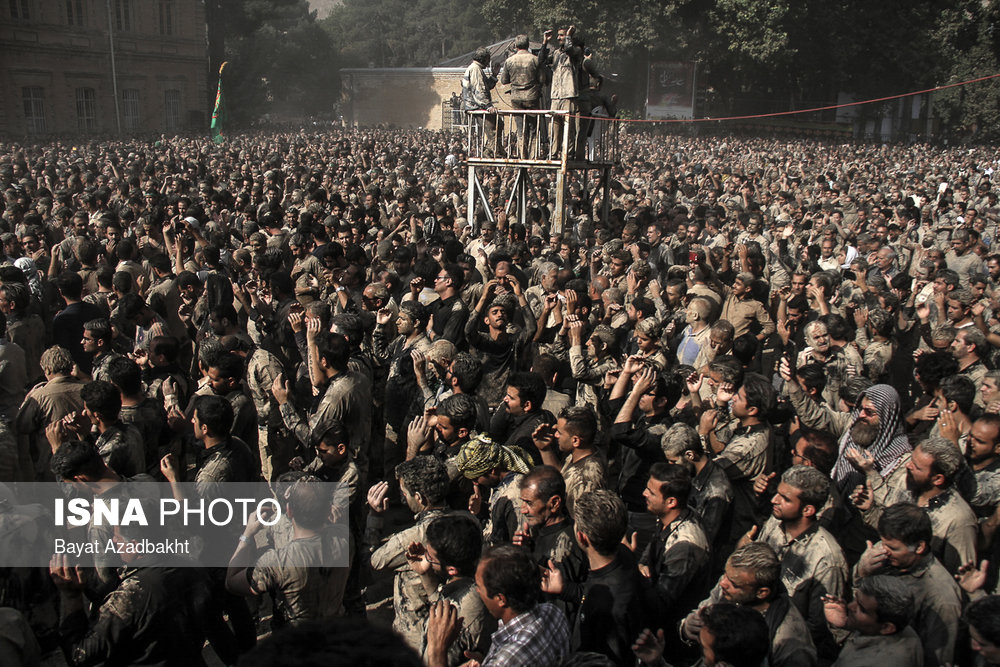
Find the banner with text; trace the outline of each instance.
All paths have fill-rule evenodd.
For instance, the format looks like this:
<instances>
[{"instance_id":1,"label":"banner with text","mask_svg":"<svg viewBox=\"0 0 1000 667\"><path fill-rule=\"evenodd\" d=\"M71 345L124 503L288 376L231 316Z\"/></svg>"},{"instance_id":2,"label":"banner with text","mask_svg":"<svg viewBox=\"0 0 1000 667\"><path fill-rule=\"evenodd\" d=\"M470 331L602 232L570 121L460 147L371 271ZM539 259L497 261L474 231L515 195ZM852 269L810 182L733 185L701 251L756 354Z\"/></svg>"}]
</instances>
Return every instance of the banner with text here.
<instances>
[{"instance_id":1,"label":"banner with text","mask_svg":"<svg viewBox=\"0 0 1000 667\"><path fill-rule=\"evenodd\" d=\"M693 118L694 110L695 75L695 62L650 62L646 106L646 119L658 119Z\"/></svg>"}]
</instances>

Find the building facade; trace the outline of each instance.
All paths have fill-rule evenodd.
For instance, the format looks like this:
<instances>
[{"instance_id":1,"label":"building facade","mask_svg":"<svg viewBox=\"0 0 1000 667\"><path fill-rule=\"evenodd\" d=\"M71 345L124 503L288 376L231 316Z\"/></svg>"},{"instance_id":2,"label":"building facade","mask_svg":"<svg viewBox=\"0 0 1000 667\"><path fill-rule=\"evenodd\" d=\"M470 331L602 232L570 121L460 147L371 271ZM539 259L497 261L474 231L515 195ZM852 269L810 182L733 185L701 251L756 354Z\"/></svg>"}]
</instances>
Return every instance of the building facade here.
<instances>
[{"instance_id":1,"label":"building facade","mask_svg":"<svg viewBox=\"0 0 1000 667\"><path fill-rule=\"evenodd\" d=\"M202 0L0 0L0 135L15 137L29 135L37 136L160 132L168 134L208 128L210 94L205 12Z\"/></svg>"},{"instance_id":2,"label":"building facade","mask_svg":"<svg viewBox=\"0 0 1000 667\"><path fill-rule=\"evenodd\" d=\"M343 121L352 126L388 125L403 128L419 128L433 130L465 129L458 126L464 122L463 115L452 111L462 93L461 83L465 70L472 61L474 53L467 53L430 67L393 68L341 69ZM496 74L510 53L514 52L513 37L488 46ZM492 93L497 108L510 109L509 94L502 92L499 85ZM531 46L537 50L540 44Z\"/></svg>"}]
</instances>

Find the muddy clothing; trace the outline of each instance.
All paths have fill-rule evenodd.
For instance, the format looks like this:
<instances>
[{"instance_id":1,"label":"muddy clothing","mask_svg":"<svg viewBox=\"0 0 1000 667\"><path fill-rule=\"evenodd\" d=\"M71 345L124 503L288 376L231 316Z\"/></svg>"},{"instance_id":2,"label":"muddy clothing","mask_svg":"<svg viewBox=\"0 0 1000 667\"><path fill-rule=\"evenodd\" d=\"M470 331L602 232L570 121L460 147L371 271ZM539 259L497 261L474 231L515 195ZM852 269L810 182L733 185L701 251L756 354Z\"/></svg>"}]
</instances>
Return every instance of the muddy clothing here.
<instances>
[{"instance_id":1,"label":"muddy clothing","mask_svg":"<svg viewBox=\"0 0 1000 667\"><path fill-rule=\"evenodd\" d=\"M541 94L541 72L538 57L527 51L518 51L506 60L502 70L499 82L503 85L511 85L510 98L512 102L538 102Z\"/></svg>"},{"instance_id":2,"label":"muddy clothing","mask_svg":"<svg viewBox=\"0 0 1000 667\"><path fill-rule=\"evenodd\" d=\"M491 489L488 504L488 517L483 529L484 545L489 546L511 543L515 533L521 525L520 502L520 481L523 475L516 473L508 472L496 488Z\"/></svg>"},{"instance_id":3,"label":"muddy clothing","mask_svg":"<svg viewBox=\"0 0 1000 667\"><path fill-rule=\"evenodd\" d=\"M813 363L819 364L826 376L826 383L822 393L822 397L827 406L832 406L838 405L840 388L850 379L852 373L859 375L865 370L859 356L856 362L852 362L850 357L858 354L851 348L831 347L829 352L825 358L821 359L813 353L801 353L797 360L798 368Z\"/></svg>"},{"instance_id":4,"label":"muddy clothing","mask_svg":"<svg viewBox=\"0 0 1000 667\"><path fill-rule=\"evenodd\" d=\"M907 626L902 631L889 635L864 636L856 632L852 633L844 644L833 667L863 667L899 665L906 665L910 667L924 667L924 653L920 638L911 627Z\"/></svg>"},{"instance_id":5,"label":"muddy clothing","mask_svg":"<svg viewBox=\"0 0 1000 667\"><path fill-rule=\"evenodd\" d=\"M466 339L470 347L482 364L482 380L477 393L483 397L491 408L498 406L504 399L509 378L515 371L526 350L531 343L536 330L535 320L531 316L530 309L524 308L525 327L510 326L496 339L481 331L482 317L478 310L472 311L466 325L465 332Z\"/></svg>"},{"instance_id":6,"label":"muddy clothing","mask_svg":"<svg viewBox=\"0 0 1000 667\"><path fill-rule=\"evenodd\" d=\"M374 357L388 367L388 373L384 387L384 413L386 424L392 427L396 433L401 432L406 418L415 405L420 405L421 394L416 378L411 354L415 349L425 354L432 344L426 335L421 335L409 342L404 335L400 335L391 340L387 340L388 326L376 326L373 336Z\"/></svg>"},{"instance_id":7,"label":"muddy clothing","mask_svg":"<svg viewBox=\"0 0 1000 667\"><path fill-rule=\"evenodd\" d=\"M510 86L510 98L512 109L531 110L540 108L541 92L541 66L537 57L528 51L518 51L507 59L502 69L499 83ZM532 157L531 152L535 145L535 135L538 122L537 116L527 115L517 119L518 147L518 155L523 159Z\"/></svg>"},{"instance_id":8,"label":"muddy clothing","mask_svg":"<svg viewBox=\"0 0 1000 667\"><path fill-rule=\"evenodd\" d=\"M288 462L295 456L296 442L294 437L285 426L281 416L280 407L274 398L271 389L275 378L283 372L279 359L272 353L262 348L258 348L252 353L247 364L246 379L247 390L256 410L257 444L263 476L269 482L288 470Z\"/></svg>"},{"instance_id":9,"label":"muddy clothing","mask_svg":"<svg viewBox=\"0 0 1000 667\"><path fill-rule=\"evenodd\" d=\"M120 413L120 418L124 423L132 425L139 431L144 447L144 452L147 465L147 472L152 475L158 474L161 459L169 452L169 442L171 435L167 420L167 416L162 403L146 397L141 403L133 406L122 406Z\"/></svg>"},{"instance_id":10,"label":"muddy clothing","mask_svg":"<svg viewBox=\"0 0 1000 667\"><path fill-rule=\"evenodd\" d=\"M955 580L934 556L928 554L910 570L903 571L889 566L883 567L876 573L897 576L909 587L914 597L915 614L911 623L923 643L924 653L924 666L931 667L952 663L959 629L959 621L962 611L962 594ZM858 578L857 565L853 577Z\"/></svg>"},{"instance_id":11,"label":"muddy clothing","mask_svg":"<svg viewBox=\"0 0 1000 667\"><path fill-rule=\"evenodd\" d=\"M166 320L168 329L171 335L183 342L188 338L187 327L178 315L182 302L174 277L169 276L158 280L150 287L147 293L147 303L155 312Z\"/></svg>"},{"instance_id":12,"label":"muddy clothing","mask_svg":"<svg viewBox=\"0 0 1000 667\"><path fill-rule=\"evenodd\" d=\"M86 615L82 610L69 615L61 623L60 630L65 653L73 666L98 665L143 665L169 667L175 665L194 667L205 665L201 654L213 605L207 577L200 568L174 567L158 564L153 557L147 557L122 570L120 586L100 605L96 622L89 629Z\"/></svg>"},{"instance_id":13,"label":"muddy clothing","mask_svg":"<svg viewBox=\"0 0 1000 667\"><path fill-rule=\"evenodd\" d=\"M814 667L818 664L816 650L812 643L805 619L783 590L772 596L769 607L762 613L767 624L771 641L771 647L768 657L768 666L773 667ZM700 603L697 608L686 616L683 623L687 623L697 611L709 605L724 601L721 588L717 583L707 598Z\"/></svg>"},{"instance_id":14,"label":"muddy clothing","mask_svg":"<svg viewBox=\"0 0 1000 667\"><path fill-rule=\"evenodd\" d=\"M732 485L722 468L710 459L703 469L692 479L692 492L688 501L688 506L695 512L710 543L714 545L730 509L733 498L733 490Z\"/></svg>"},{"instance_id":15,"label":"muddy clothing","mask_svg":"<svg viewBox=\"0 0 1000 667\"><path fill-rule=\"evenodd\" d=\"M110 352L93 359L91 370L91 376L94 381L103 381L110 382L108 371L111 363L115 360L123 356L114 352Z\"/></svg>"},{"instance_id":16,"label":"muddy clothing","mask_svg":"<svg viewBox=\"0 0 1000 667\"><path fill-rule=\"evenodd\" d=\"M326 567L321 564L331 559L323 557L324 544L322 536L296 539L274 550L270 550L261 555L252 569L247 571L248 580L257 594L267 592L274 598L276 607L276 628L286 624L295 625L311 620L330 618L340 614L349 567Z\"/></svg>"},{"instance_id":17,"label":"muddy clothing","mask_svg":"<svg viewBox=\"0 0 1000 667\"><path fill-rule=\"evenodd\" d=\"M714 460L725 472L733 486L734 498L730 539L734 544L756 521L755 511L757 498L753 490L753 481L756 476L772 472L774 449L771 427L765 423L741 428L734 420L732 438Z\"/></svg>"},{"instance_id":18,"label":"muddy clothing","mask_svg":"<svg viewBox=\"0 0 1000 667\"><path fill-rule=\"evenodd\" d=\"M364 376L347 371L337 374L330 382L316 409L307 420L297 412L291 401L282 405L280 411L285 424L302 445L309 447L313 445L313 431L317 424L325 424L335 419L343 423L348 433L348 449L361 474L366 474L372 415L372 387Z\"/></svg>"},{"instance_id":19,"label":"muddy clothing","mask_svg":"<svg viewBox=\"0 0 1000 667\"><path fill-rule=\"evenodd\" d=\"M462 577L441 586L436 595L431 597L431 603L444 599L453 603L462 622L457 638L448 648L447 663L450 667L456 667L467 662L466 651L484 654L489 650L489 637L496 630L497 622L489 613L478 593L474 578L470 577ZM423 652L426 656L426 644ZM423 633L426 637L426 628Z\"/></svg>"},{"instance_id":20,"label":"muddy clothing","mask_svg":"<svg viewBox=\"0 0 1000 667\"><path fill-rule=\"evenodd\" d=\"M600 424L602 414L599 408L599 399L605 376L610 371L618 370L620 366L619 361L610 355L598 360L590 356L583 345L572 345L569 350L569 358L572 378L578 382L577 388L576 405L581 406L590 406L597 412Z\"/></svg>"},{"instance_id":21,"label":"muddy clothing","mask_svg":"<svg viewBox=\"0 0 1000 667\"><path fill-rule=\"evenodd\" d=\"M696 604L706 590L710 550L709 542L695 514L689 509L684 508L678 517L665 527L658 521L656 531L640 559L640 563L648 567L653 588L650 599L657 612L656 618L667 627L672 627L682 615Z\"/></svg>"},{"instance_id":22,"label":"muddy clothing","mask_svg":"<svg viewBox=\"0 0 1000 667\"><path fill-rule=\"evenodd\" d=\"M891 382L890 368L895 350L895 346L891 340L885 341L870 341L865 326L857 329L855 340L858 349L862 351L862 355L865 375L876 384Z\"/></svg>"},{"instance_id":23,"label":"muddy clothing","mask_svg":"<svg viewBox=\"0 0 1000 667\"><path fill-rule=\"evenodd\" d=\"M975 404L981 409L985 409L985 404L982 397L982 392L978 390L982 385L982 383L988 371L987 366L980 360L978 360L961 370L960 369L959 375L966 377L972 381L977 390L975 396Z\"/></svg>"},{"instance_id":24,"label":"muddy clothing","mask_svg":"<svg viewBox=\"0 0 1000 667\"><path fill-rule=\"evenodd\" d=\"M566 488L566 502L567 512L571 515L576 500L583 495L601 489L608 489L608 463L604 454L595 450L593 454L574 462L571 456L567 456L566 461L561 470Z\"/></svg>"},{"instance_id":25,"label":"muddy clothing","mask_svg":"<svg viewBox=\"0 0 1000 667\"><path fill-rule=\"evenodd\" d=\"M722 305L722 310L720 318L729 321L735 328L734 339L746 333L761 334L767 336L775 332L776 326L762 303L748 296L741 298L734 296L729 296Z\"/></svg>"},{"instance_id":26,"label":"muddy clothing","mask_svg":"<svg viewBox=\"0 0 1000 667\"><path fill-rule=\"evenodd\" d=\"M119 421L109 427L101 434L97 436L95 444L104 461L110 468L123 477L131 477L146 472L145 447L140 432L133 425Z\"/></svg>"},{"instance_id":27,"label":"muddy clothing","mask_svg":"<svg viewBox=\"0 0 1000 667\"><path fill-rule=\"evenodd\" d=\"M238 438L251 447L252 453L257 451L258 418L254 404L250 398L240 387L222 396L230 403L234 416L230 432L234 438ZM206 384L196 391L186 411L186 416L192 417L198 396L219 396L213 389L210 384Z\"/></svg>"},{"instance_id":28,"label":"muddy clothing","mask_svg":"<svg viewBox=\"0 0 1000 667\"><path fill-rule=\"evenodd\" d=\"M482 64L475 60L467 67L462 80L462 89L463 109L468 110L475 110L486 109L492 105L492 98L490 92L496 83L496 79L487 73Z\"/></svg>"},{"instance_id":29,"label":"muddy clothing","mask_svg":"<svg viewBox=\"0 0 1000 667\"><path fill-rule=\"evenodd\" d=\"M199 496L203 498L213 497L212 486L219 483L240 482L254 482L260 478L251 451L246 443L236 438L229 438L216 445L198 452L198 467L194 478Z\"/></svg>"},{"instance_id":30,"label":"muddy clothing","mask_svg":"<svg viewBox=\"0 0 1000 667\"><path fill-rule=\"evenodd\" d=\"M931 551L949 572L957 574L959 567L970 561L977 561L978 522L972 509L956 490L951 488L929 500L926 509L931 521L932 531ZM906 487L906 460L899 465L880 487L873 484L873 507L862 513L864 521L876 529L884 509L900 502L917 504L917 498Z\"/></svg>"},{"instance_id":31,"label":"muddy clothing","mask_svg":"<svg viewBox=\"0 0 1000 667\"><path fill-rule=\"evenodd\" d=\"M49 478L49 462L51 458L51 449L43 430L54 421L60 420L67 415L83 409L83 402L80 394L83 384L73 376L57 376L46 382L39 384L29 391L14 420L14 430L22 437L27 436L30 440L28 444L29 452L22 452L19 458L21 471L26 481L34 481L38 476Z\"/></svg>"},{"instance_id":32,"label":"muddy clothing","mask_svg":"<svg viewBox=\"0 0 1000 667\"><path fill-rule=\"evenodd\" d=\"M564 582L576 583L585 581L589 564L586 555L580 547L575 538L574 522L567 519L553 525L535 528L530 542L533 558L540 567L547 567L550 560L559 567L563 574ZM575 611L574 607L566 611Z\"/></svg>"},{"instance_id":33,"label":"muddy clothing","mask_svg":"<svg viewBox=\"0 0 1000 667\"><path fill-rule=\"evenodd\" d=\"M419 575L413 571L406 557L406 550L412 542L425 542L426 529L430 522L448 512L442 508L432 508L418 514L414 525L393 535L371 555L371 565L373 570L378 571L391 568L396 570L393 585L393 608L394 612L393 629L402 636L410 646L419 651L423 644L425 627L430 605L430 598Z\"/></svg>"},{"instance_id":34,"label":"muddy clothing","mask_svg":"<svg viewBox=\"0 0 1000 667\"><path fill-rule=\"evenodd\" d=\"M824 402L818 402L813 399L801 389L797 382L785 383L788 390L789 399L797 415L804 426L814 429L827 431L838 438L848 429L853 422L853 418L851 412L842 412L831 408Z\"/></svg>"},{"instance_id":35,"label":"muddy clothing","mask_svg":"<svg viewBox=\"0 0 1000 667\"><path fill-rule=\"evenodd\" d=\"M7 315L7 336L10 341L21 347L25 355L25 363L28 382L36 382L44 379L40 363L40 358L44 350L44 344L47 338L44 324L39 315L35 314L21 316L13 315Z\"/></svg>"},{"instance_id":36,"label":"muddy clothing","mask_svg":"<svg viewBox=\"0 0 1000 667\"><path fill-rule=\"evenodd\" d=\"M823 606L823 595L844 596L849 575L848 566L840 546L833 535L816 523L793 540L789 540L779 520L772 516L764 524L757 539L771 546L780 559L782 581L791 599L806 620L815 646L819 655L831 659L837 655L836 643L826 621Z\"/></svg>"}]
</instances>

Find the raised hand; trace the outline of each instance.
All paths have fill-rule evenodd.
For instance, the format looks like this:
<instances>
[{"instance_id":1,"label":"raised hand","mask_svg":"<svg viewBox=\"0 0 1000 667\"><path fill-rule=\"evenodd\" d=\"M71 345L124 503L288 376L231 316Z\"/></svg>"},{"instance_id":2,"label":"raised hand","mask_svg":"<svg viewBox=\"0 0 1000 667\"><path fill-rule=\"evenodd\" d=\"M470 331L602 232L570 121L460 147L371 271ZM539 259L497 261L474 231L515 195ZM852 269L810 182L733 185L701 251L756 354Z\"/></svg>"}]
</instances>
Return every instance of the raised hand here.
<instances>
[{"instance_id":1,"label":"raised hand","mask_svg":"<svg viewBox=\"0 0 1000 667\"><path fill-rule=\"evenodd\" d=\"M761 496L765 494L772 480L777 477L777 472L773 472L766 475L762 473L754 478L753 490L756 495Z\"/></svg>"},{"instance_id":2,"label":"raised hand","mask_svg":"<svg viewBox=\"0 0 1000 667\"><path fill-rule=\"evenodd\" d=\"M704 381L704 377L699 372L695 371L688 376L686 380L686 385L690 395L699 394Z\"/></svg>"},{"instance_id":3,"label":"raised hand","mask_svg":"<svg viewBox=\"0 0 1000 667\"><path fill-rule=\"evenodd\" d=\"M839 628L845 628L847 624L848 619L846 602L841 598L837 596L826 594L822 598L824 609L824 615L827 621L832 627Z\"/></svg>"},{"instance_id":4,"label":"raised hand","mask_svg":"<svg viewBox=\"0 0 1000 667\"><path fill-rule=\"evenodd\" d=\"M482 496L480 487L478 483L473 483L473 494L470 496L468 504L468 511L474 515L478 515L482 508L483 497Z\"/></svg>"},{"instance_id":5,"label":"raised hand","mask_svg":"<svg viewBox=\"0 0 1000 667\"><path fill-rule=\"evenodd\" d=\"M555 441L555 435L552 426L547 424L540 424L532 433L532 440L538 450L543 451L549 449Z\"/></svg>"},{"instance_id":6,"label":"raised hand","mask_svg":"<svg viewBox=\"0 0 1000 667\"><path fill-rule=\"evenodd\" d=\"M856 447L850 447L845 450L845 458L858 470L862 472L869 472L875 469L875 462L873 457L867 450Z\"/></svg>"},{"instance_id":7,"label":"raised hand","mask_svg":"<svg viewBox=\"0 0 1000 667\"><path fill-rule=\"evenodd\" d=\"M963 590L970 594L982 589L986 585L988 562L987 560L982 560L979 567L977 568L974 561L970 561L961 566L955 576L955 579Z\"/></svg>"},{"instance_id":8,"label":"raised hand","mask_svg":"<svg viewBox=\"0 0 1000 667\"><path fill-rule=\"evenodd\" d=\"M655 633L648 628L643 630L632 646L632 650L638 660L644 664L650 665L658 663L664 652L665 648L665 634L662 628L658 629Z\"/></svg>"},{"instance_id":9,"label":"raised hand","mask_svg":"<svg viewBox=\"0 0 1000 667\"><path fill-rule=\"evenodd\" d=\"M549 558L547 567L542 573L542 581L541 588L543 592L551 594L559 594L563 592L564 586L564 582L562 573L553 561Z\"/></svg>"},{"instance_id":10,"label":"raised hand","mask_svg":"<svg viewBox=\"0 0 1000 667\"><path fill-rule=\"evenodd\" d=\"M381 514L388 510L389 501L388 497L389 485L387 481L380 481L371 487L367 494L367 502L372 511L377 514Z\"/></svg>"},{"instance_id":11,"label":"raised hand","mask_svg":"<svg viewBox=\"0 0 1000 667\"><path fill-rule=\"evenodd\" d=\"M861 577L868 576L877 572L883 568L886 563L888 556L888 551L880 544L874 546L870 540L866 542L867 547L858 564L858 572Z\"/></svg>"}]
</instances>

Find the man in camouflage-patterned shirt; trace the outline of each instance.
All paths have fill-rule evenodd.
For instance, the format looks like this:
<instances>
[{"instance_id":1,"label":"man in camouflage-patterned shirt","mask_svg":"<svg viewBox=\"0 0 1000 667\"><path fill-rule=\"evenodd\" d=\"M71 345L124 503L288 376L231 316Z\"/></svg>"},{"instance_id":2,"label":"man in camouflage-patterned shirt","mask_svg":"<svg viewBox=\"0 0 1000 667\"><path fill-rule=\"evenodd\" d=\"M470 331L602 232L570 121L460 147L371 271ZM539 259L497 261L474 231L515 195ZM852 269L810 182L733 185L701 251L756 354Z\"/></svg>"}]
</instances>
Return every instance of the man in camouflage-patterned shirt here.
<instances>
[{"instance_id":1,"label":"man in camouflage-patterned shirt","mask_svg":"<svg viewBox=\"0 0 1000 667\"><path fill-rule=\"evenodd\" d=\"M77 434L78 439L86 439L91 429L97 431L93 441L108 466L123 477L131 477L146 471L144 447L141 434L134 426L125 423L120 419L121 397L119 390L109 382L97 381L84 385L80 393L85 406L81 415L76 413L67 417L66 426Z\"/></svg>"},{"instance_id":2,"label":"man in camouflage-patterned shirt","mask_svg":"<svg viewBox=\"0 0 1000 667\"><path fill-rule=\"evenodd\" d=\"M398 465L396 469L401 494L409 509L414 512L416 521L414 525L393 535L371 555L371 566L375 572L392 568L396 571L393 587L394 630L402 636L410 646L419 651L424 642L424 629L430 605L430 597L422 582L419 574L415 572L408 556L411 543L425 543L427 526L435 519L449 513L444 504L448 488L448 476L444 465L432 457L420 456ZM388 482L383 481L373 486L368 493L369 507L379 519L388 507Z\"/></svg>"},{"instance_id":3,"label":"man in camouflage-patterned shirt","mask_svg":"<svg viewBox=\"0 0 1000 667\"><path fill-rule=\"evenodd\" d=\"M572 513L575 500L584 494L607 487L607 473L608 463L605 455L595 448L594 440L597 435L597 421L593 411L588 407L574 406L565 408L560 412L555 427L540 425L533 434L533 441L540 453L544 464L561 470L566 490L565 501L567 513ZM553 443L557 443L558 452L554 451ZM565 455L564 462L559 459Z\"/></svg>"},{"instance_id":4,"label":"man in camouflage-patterned shirt","mask_svg":"<svg viewBox=\"0 0 1000 667\"><path fill-rule=\"evenodd\" d=\"M496 621L488 612L478 593L474 579L476 567L482 548L482 534L480 525L471 517L460 514L438 516L428 524L424 542L412 544L407 556L411 566L419 575L432 605L443 601L454 606L462 623L457 637L447 650L447 665L457 666L466 662L465 651L484 654L489 648L489 637L496 628ZM425 637L423 653L427 659L427 641Z\"/></svg>"},{"instance_id":5,"label":"man in camouflage-patterned shirt","mask_svg":"<svg viewBox=\"0 0 1000 667\"><path fill-rule=\"evenodd\" d=\"M316 425L337 419L347 427L349 434L349 449L361 475L367 474L368 451L371 432L372 406L372 384L362 375L348 370L350 348L347 339L340 335L322 331L315 338L316 352L320 368L325 376L326 389L316 409L306 420L289 400L290 386L283 376L276 379L272 387L272 392L279 407L285 425L301 444L307 444Z\"/></svg>"}]
</instances>

